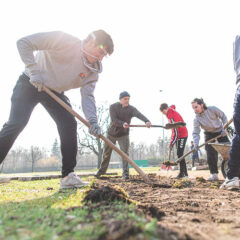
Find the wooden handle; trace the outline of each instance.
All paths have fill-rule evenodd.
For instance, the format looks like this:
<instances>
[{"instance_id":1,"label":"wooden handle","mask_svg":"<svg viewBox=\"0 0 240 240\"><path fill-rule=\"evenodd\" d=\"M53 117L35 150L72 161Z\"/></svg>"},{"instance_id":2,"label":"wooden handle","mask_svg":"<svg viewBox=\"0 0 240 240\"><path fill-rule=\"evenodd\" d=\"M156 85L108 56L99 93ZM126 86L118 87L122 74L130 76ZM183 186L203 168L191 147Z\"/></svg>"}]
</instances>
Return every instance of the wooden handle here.
<instances>
[{"instance_id":1,"label":"wooden handle","mask_svg":"<svg viewBox=\"0 0 240 240\"><path fill-rule=\"evenodd\" d=\"M171 147L169 150L168 156L168 160L170 163L171 157L171 149L172 151Z\"/></svg>"},{"instance_id":2,"label":"wooden handle","mask_svg":"<svg viewBox=\"0 0 240 240\"><path fill-rule=\"evenodd\" d=\"M231 118L224 126L224 130L233 122L233 118Z\"/></svg>"},{"instance_id":3,"label":"wooden handle","mask_svg":"<svg viewBox=\"0 0 240 240\"><path fill-rule=\"evenodd\" d=\"M226 134L221 134L216 137L211 139L204 143L199 146L198 145L198 149L215 140L221 137L226 136ZM196 150L193 150L195 149L192 150L185 154L176 161L176 163L178 163L182 160L187 156Z\"/></svg>"},{"instance_id":4,"label":"wooden handle","mask_svg":"<svg viewBox=\"0 0 240 240\"><path fill-rule=\"evenodd\" d=\"M198 147L198 149L215 140L221 137L226 136L226 134L221 134L216 137L209 140ZM181 157L175 162L178 163L182 160L187 156L196 150L192 150L190 151ZM233 119L232 117L224 126L224 128L223 126L224 130L232 123Z\"/></svg>"},{"instance_id":5,"label":"wooden handle","mask_svg":"<svg viewBox=\"0 0 240 240\"><path fill-rule=\"evenodd\" d=\"M129 125L129 127L148 127L145 125ZM158 125L151 125L151 127L155 127L166 128L164 126Z\"/></svg>"},{"instance_id":6,"label":"wooden handle","mask_svg":"<svg viewBox=\"0 0 240 240\"><path fill-rule=\"evenodd\" d=\"M145 182L152 185L151 181L150 180L144 172L137 166L135 162L131 160L128 156L117 147L108 139L101 134L99 137L100 138L113 149L131 165L138 173L143 179ZM90 124L88 122L63 101L52 92L47 87L43 86L43 90L55 100L63 107L75 117L78 119L89 128L90 126Z\"/></svg>"}]
</instances>

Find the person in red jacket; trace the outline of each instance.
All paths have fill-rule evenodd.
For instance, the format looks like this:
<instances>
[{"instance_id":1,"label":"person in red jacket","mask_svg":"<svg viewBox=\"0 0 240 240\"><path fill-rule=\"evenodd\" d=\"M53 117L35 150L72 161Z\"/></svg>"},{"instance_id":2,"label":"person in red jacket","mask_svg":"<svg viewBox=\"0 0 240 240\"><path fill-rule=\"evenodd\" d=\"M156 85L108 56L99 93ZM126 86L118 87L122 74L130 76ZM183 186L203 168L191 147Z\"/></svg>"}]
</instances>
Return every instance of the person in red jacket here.
<instances>
[{"instance_id":1,"label":"person in red jacket","mask_svg":"<svg viewBox=\"0 0 240 240\"><path fill-rule=\"evenodd\" d=\"M176 128L172 129L172 134L169 149L170 147L170 152L176 142L177 150L177 155L179 159L184 153L184 151L188 136L188 132L186 127L184 126L185 127ZM169 107L167 103L162 103L160 106L160 111L167 117L169 122L171 123L178 122L184 122L183 119L179 113L175 110L175 106L173 105ZM185 159L183 159L180 163L180 171L177 177L177 178L181 178L188 177L187 169Z\"/></svg>"}]
</instances>

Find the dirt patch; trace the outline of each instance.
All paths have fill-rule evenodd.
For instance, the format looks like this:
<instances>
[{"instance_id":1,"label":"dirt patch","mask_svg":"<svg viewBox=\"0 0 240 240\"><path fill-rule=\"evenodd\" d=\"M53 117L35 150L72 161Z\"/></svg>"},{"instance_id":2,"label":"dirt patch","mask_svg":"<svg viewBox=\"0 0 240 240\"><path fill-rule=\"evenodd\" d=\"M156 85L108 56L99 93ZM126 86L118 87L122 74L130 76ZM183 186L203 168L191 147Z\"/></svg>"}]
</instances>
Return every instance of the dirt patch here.
<instances>
[{"instance_id":1,"label":"dirt patch","mask_svg":"<svg viewBox=\"0 0 240 240\"><path fill-rule=\"evenodd\" d=\"M125 221L120 221L112 219L107 219L109 220L103 220L102 222L106 227L107 231L98 239L101 240L122 240L131 238L135 237L135 239L137 239L136 237L137 235L141 235L142 231L141 228L136 227L133 222L127 220Z\"/></svg>"},{"instance_id":2,"label":"dirt patch","mask_svg":"<svg viewBox=\"0 0 240 240\"><path fill-rule=\"evenodd\" d=\"M159 219L157 220L161 220L162 217L167 215L165 214L166 213L160 210L160 209L153 205L149 205L147 204L145 205L138 205L138 209L142 210L144 213L150 216Z\"/></svg>"},{"instance_id":3,"label":"dirt patch","mask_svg":"<svg viewBox=\"0 0 240 240\"><path fill-rule=\"evenodd\" d=\"M130 199L131 193L127 194L124 189L119 186L110 184L103 184L103 182L106 183L111 179L107 179L102 179L95 183L87 193L83 201L88 208L88 213L85 218L90 222L95 220L92 214L96 208L101 208L101 223L106 227L106 231L97 239L102 240L125 240L129 239L140 240L145 240L144 233L144 228L136 226L136 222L127 215L124 216L124 220L118 220L118 215L121 214L114 203L115 200L119 200L128 204L133 202L137 203L135 201ZM144 217L143 213L148 216L153 217L159 220L166 214L159 209L159 208L153 205L146 205L138 205L129 212L131 215L131 211L132 211L140 217ZM155 230L156 237L153 239L176 240L187 240L188 238L184 235L174 232L174 231L160 225ZM111 181L119 180L120 179L112 178ZM67 210L72 211L73 207ZM151 220L148 218L148 223Z\"/></svg>"},{"instance_id":4,"label":"dirt patch","mask_svg":"<svg viewBox=\"0 0 240 240\"><path fill-rule=\"evenodd\" d=\"M137 203L137 208L142 211L148 216L157 218L159 222L159 228L169 229L179 234L176 239L230 239L239 239L240 231L240 192L219 190L218 187L221 185L222 181L211 182L207 181L203 178L183 180L178 180L152 174L148 177L155 182L157 186L150 186L143 182L139 176L131 176L130 181L125 181L120 178L115 178L101 179L97 181L98 187L108 186L112 188L118 187L126 192L129 198L133 200Z\"/></svg>"}]
</instances>

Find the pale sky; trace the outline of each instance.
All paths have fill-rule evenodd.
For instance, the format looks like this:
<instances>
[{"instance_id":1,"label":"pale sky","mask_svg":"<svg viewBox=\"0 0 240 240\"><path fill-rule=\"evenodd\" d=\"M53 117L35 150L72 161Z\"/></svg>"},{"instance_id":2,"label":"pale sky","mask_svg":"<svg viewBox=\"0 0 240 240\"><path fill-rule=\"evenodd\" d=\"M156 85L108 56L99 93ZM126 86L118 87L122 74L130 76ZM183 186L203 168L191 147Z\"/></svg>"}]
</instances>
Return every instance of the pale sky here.
<instances>
[{"instance_id":1,"label":"pale sky","mask_svg":"<svg viewBox=\"0 0 240 240\"><path fill-rule=\"evenodd\" d=\"M240 33L240 1L202 0L171 0L167 1L155 0L142 1L138 0L104 1L99 0L93 1L69 0L65 1L55 0L34 1L30 0L13 1L9 0L1 3L0 25L1 29L0 52L1 79L0 84L0 102L1 106L0 125L7 121L10 109L10 100L13 88L24 67L19 56L16 46L16 41L24 36L39 32L60 30L84 39L92 30L103 29L112 36L115 46L115 51L111 56L103 61L103 70L95 91L96 102L101 103L107 101L111 103L118 101L119 92L126 90L131 94L131 104L136 107L155 124L162 124L162 117L159 111L159 105L163 102L176 105L176 109L186 121L189 132L188 142L190 144L194 114L190 102L194 97L203 97L207 105L215 105L224 111L229 119L232 115L235 90L235 75L232 62L233 42L236 35ZM55 124L46 111L39 105L35 109L27 126L14 144L15 147L19 145L29 148L31 144L51 148L54 140L58 135L56 129ZM162 133L162 129L133 129L131 133L131 140L137 143L143 142L147 144L154 143ZM80 94L79 89L66 92L72 103L80 104ZM140 123L138 119L133 119L131 123ZM164 132L170 135L170 130Z\"/></svg>"}]
</instances>

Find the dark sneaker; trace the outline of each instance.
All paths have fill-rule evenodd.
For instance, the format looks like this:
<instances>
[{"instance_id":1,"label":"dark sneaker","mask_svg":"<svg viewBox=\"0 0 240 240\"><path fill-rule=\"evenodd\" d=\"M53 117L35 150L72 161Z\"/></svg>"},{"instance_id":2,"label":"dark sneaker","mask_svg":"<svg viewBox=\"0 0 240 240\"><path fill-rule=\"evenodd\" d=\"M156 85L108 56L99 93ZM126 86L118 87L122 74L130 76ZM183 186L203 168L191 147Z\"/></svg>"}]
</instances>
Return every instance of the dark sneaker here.
<instances>
[{"instance_id":1,"label":"dark sneaker","mask_svg":"<svg viewBox=\"0 0 240 240\"><path fill-rule=\"evenodd\" d=\"M101 174L99 173L97 173L93 176L96 178L100 178L101 176Z\"/></svg>"},{"instance_id":2,"label":"dark sneaker","mask_svg":"<svg viewBox=\"0 0 240 240\"><path fill-rule=\"evenodd\" d=\"M103 175L106 174L101 171L98 171L94 176L94 177L99 178Z\"/></svg>"},{"instance_id":3,"label":"dark sneaker","mask_svg":"<svg viewBox=\"0 0 240 240\"><path fill-rule=\"evenodd\" d=\"M176 177L176 179L186 178L184 177L186 177L184 173L180 172Z\"/></svg>"},{"instance_id":4,"label":"dark sneaker","mask_svg":"<svg viewBox=\"0 0 240 240\"><path fill-rule=\"evenodd\" d=\"M122 176L122 179L125 180L129 180L129 176Z\"/></svg>"}]
</instances>

